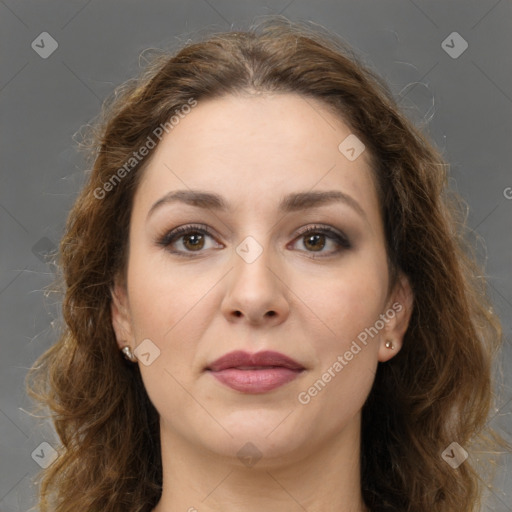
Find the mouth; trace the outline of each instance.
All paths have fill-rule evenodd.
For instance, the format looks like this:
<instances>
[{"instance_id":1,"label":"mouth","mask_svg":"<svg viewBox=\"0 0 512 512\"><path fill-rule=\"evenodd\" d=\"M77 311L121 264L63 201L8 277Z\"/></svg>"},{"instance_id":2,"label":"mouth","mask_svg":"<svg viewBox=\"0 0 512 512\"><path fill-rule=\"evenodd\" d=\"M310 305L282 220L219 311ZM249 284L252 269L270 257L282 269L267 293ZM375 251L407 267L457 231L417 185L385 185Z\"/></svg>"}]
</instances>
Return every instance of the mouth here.
<instances>
[{"instance_id":1,"label":"mouth","mask_svg":"<svg viewBox=\"0 0 512 512\"><path fill-rule=\"evenodd\" d=\"M206 367L205 371L209 372L221 383L237 391L256 394L271 391L297 378L306 369L300 363L283 354L271 351L265 351L253 354L241 351L234 351L223 356Z\"/></svg>"}]
</instances>

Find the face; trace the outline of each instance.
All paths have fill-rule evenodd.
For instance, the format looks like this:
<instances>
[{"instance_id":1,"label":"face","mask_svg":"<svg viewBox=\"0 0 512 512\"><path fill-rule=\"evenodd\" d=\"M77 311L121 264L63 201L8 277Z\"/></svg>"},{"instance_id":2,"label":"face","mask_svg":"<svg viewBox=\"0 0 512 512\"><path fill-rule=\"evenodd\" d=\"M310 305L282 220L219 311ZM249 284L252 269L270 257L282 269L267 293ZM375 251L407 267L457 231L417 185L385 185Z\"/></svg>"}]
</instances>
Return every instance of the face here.
<instances>
[{"instance_id":1,"label":"face","mask_svg":"<svg viewBox=\"0 0 512 512\"><path fill-rule=\"evenodd\" d=\"M342 436L360 417L360 411L371 388L378 363L383 363L398 353L411 311L411 289L403 276L390 293L383 225L366 150L357 157L357 142L340 144L352 133L349 127L318 103L294 94L226 97L201 102L164 137L152 157L135 194L130 227L127 278L114 286L112 316L119 347L130 345L136 352L146 390L160 415L162 436L218 454L234 457L244 444L251 441L269 462L277 457L305 457L327 440ZM212 371L214 361L235 350L252 354L271 350L294 360L298 368L285 368L282 359L231 362L232 369ZM217 197L190 198L197 190ZM385 341L393 342L394 350L385 347ZM330 199L317 194L332 191Z\"/></svg>"}]
</instances>

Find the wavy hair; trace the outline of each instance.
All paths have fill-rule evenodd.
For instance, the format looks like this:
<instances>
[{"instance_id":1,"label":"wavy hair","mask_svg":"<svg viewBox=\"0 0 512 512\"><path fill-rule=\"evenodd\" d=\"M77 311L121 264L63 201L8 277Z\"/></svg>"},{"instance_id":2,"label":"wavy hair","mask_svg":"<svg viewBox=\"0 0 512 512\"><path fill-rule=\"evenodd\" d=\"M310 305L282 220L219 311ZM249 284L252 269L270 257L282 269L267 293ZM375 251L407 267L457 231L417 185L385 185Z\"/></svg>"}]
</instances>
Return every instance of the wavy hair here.
<instances>
[{"instance_id":1,"label":"wavy hair","mask_svg":"<svg viewBox=\"0 0 512 512\"><path fill-rule=\"evenodd\" d=\"M57 289L62 295L63 320L58 339L34 364L27 377L27 392L48 411L62 444L57 460L42 473L39 501L40 512L148 512L157 504L162 490L159 417L144 388L138 366L126 362L117 348L110 311L113 280L126 272L128 231L134 192L154 148L113 184L112 178L147 141L158 127L164 125L188 102L248 93L293 93L319 101L343 120L367 147L383 220L392 283L401 271L408 276L414 293L414 307L401 351L387 363L378 365L375 382L362 410L361 487L364 502L372 512L475 512L481 499L485 454L500 441L488 424L493 384L492 364L501 344L501 327L492 307L466 222L466 204L449 188L447 163L426 136L400 110L386 83L340 38L315 25L272 16L246 30L211 34L171 52L158 50L141 75L117 88L82 143L90 152L93 167L69 215L59 250ZM472 455L455 470L440 455L454 440Z\"/></svg>"}]
</instances>

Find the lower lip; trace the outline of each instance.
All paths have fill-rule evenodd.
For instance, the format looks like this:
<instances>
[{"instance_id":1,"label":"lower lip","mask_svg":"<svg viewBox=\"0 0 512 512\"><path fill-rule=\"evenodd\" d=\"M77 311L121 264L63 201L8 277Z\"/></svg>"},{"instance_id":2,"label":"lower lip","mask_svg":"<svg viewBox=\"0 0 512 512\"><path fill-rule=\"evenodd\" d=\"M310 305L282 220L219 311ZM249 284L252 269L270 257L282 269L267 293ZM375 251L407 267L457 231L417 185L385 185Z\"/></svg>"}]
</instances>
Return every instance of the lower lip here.
<instances>
[{"instance_id":1,"label":"lower lip","mask_svg":"<svg viewBox=\"0 0 512 512\"><path fill-rule=\"evenodd\" d=\"M265 393L281 386L293 380L303 372L282 367L276 367L267 369L255 370L242 370L234 368L230 368L219 371L209 371L217 380L235 390L247 393Z\"/></svg>"}]
</instances>

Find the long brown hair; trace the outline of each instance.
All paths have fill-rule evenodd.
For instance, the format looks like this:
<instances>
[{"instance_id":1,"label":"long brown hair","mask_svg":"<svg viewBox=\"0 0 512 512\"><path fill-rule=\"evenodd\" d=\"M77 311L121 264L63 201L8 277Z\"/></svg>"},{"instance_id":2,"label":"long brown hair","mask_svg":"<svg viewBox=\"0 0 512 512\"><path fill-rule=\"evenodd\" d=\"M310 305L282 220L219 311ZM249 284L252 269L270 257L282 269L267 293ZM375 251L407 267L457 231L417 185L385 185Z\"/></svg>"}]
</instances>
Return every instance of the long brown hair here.
<instances>
[{"instance_id":1,"label":"long brown hair","mask_svg":"<svg viewBox=\"0 0 512 512\"><path fill-rule=\"evenodd\" d=\"M447 187L448 166L432 143L401 113L387 85L341 39L307 23L293 23L283 17L271 17L245 31L221 33L183 46L173 54L158 52L141 76L118 87L85 141L92 150L93 169L71 211L60 247L64 323L58 341L37 360L27 378L28 393L49 408L62 445L57 459L42 475L39 505L41 512L113 511L139 512L152 510L160 498L162 482L158 414L147 396L138 367L124 360L117 347L110 314L112 284L126 269L128 231L134 191L150 155L126 168L134 154L187 103L247 92L288 92L319 100L346 122L369 150L384 223L392 279L401 271L409 277L414 293L414 308L401 352L385 364L379 364L374 385L362 411L361 482L364 501L373 512L448 512L477 510L484 468L476 465L496 439L487 422L492 400L492 363L501 342L501 329L486 294L486 286L465 227L464 205ZM454 441L466 449L472 456L455 470L440 455Z\"/></svg>"}]
</instances>

